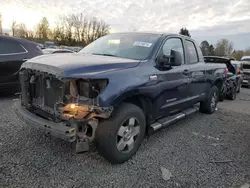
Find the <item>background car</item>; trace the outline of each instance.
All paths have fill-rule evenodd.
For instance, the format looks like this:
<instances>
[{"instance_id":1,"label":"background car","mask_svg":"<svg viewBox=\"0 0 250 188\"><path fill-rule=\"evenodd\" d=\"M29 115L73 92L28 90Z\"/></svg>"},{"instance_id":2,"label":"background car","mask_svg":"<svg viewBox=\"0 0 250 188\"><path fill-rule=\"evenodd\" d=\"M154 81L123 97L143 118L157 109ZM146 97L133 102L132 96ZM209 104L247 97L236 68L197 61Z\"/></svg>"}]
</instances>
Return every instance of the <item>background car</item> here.
<instances>
[{"instance_id":1,"label":"background car","mask_svg":"<svg viewBox=\"0 0 250 188\"><path fill-rule=\"evenodd\" d=\"M47 48L48 49L44 49L42 50L43 54L48 54L63 53L74 53L74 51L66 49L61 49Z\"/></svg>"},{"instance_id":2,"label":"background car","mask_svg":"<svg viewBox=\"0 0 250 188\"><path fill-rule=\"evenodd\" d=\"M239 81L240 79L239 75L237 73L235 68L231 62L232 60L231 58L216 56L204 56L204 61L207 63L213 63L226 64L228 72L227 73L226 77L225 86L222 88L225 88L224 92L225 91L223 96L220 96L220 101L224 101L224 97L230 100L234 100L236 97L236 93L239 92L240 92L240 86L241 86Z\"/></svg>"},{"instance_id":3,"label":"background car","mask_svg":"<svg viewBox=\"0 0 250 188\"><path fill-rule=\"evenodd\" d=\"M0 36L0 90L10 89L8 88L18 89L19 87L19 79L18 72L23 62L34 57L38 56L43 54L38 44L25 39L14 37L4 36Z\"/></svg>"},{"instance_id":4,"label":"background car","mask_svg":"<svg viewBox=\"0 0 250 188\"><path fill-rule=\"evenodd\" d=\"M241 61L243 65L243 79L242 86L250 87L250 56L243 56L241 59Z\"/></svg>"},{"instance_id":5,"label":"background car","mask_svg":"<svg viewBox=\"0 0 250 188\"><path fill-rule=\"evenodd\" d=\"M51 41L45 41L44 46L46 48L48 48L50 46L56 46L55 42Z\"/></svg>"},{"instance_id":6,"label":"background car","mask_svg":"<svg viewBox=\"0 0 250 188\"><path fill-rule=\"evenodd\" d=\"M38 44L41 49L45 49L44 45L40 43L38 43Z\"/></svg>"},{"instance_id":7,"label":"background car","mask_svg":"<svg viewBox=\"0 0 250 188\"><path fill-rule=\"evenodd\" d=\"M231 61L232 64L235 68L236 73L235 73L237 78L238 84L237 82L238 87L237 88L237 92L240 93L241 85L242 87L243 77L243 62L239 61Z\"/></svg>"}]
</instances>

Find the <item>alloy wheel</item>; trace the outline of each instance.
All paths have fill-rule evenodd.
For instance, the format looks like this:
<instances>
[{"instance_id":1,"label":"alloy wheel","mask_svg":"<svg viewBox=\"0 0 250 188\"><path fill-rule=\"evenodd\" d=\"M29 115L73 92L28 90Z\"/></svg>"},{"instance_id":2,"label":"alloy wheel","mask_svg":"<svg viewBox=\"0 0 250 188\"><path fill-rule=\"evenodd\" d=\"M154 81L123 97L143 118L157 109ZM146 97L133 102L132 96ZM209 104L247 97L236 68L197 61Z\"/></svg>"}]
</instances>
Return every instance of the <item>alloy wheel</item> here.
<instances>
[{"instance_id":1,"label":"alloy wheel","mask_svg":"<svg viewBox=\"0 0 250 188\"><path fill-rule=\"evenodd\" d=\"M117 134L117 147L118 151L123 152L129 152L133 149L136 142L139 134L140 134L140 127L139 122L136 117L131 117L124 121L120 127Z\"/></svg>"}]
</instances>

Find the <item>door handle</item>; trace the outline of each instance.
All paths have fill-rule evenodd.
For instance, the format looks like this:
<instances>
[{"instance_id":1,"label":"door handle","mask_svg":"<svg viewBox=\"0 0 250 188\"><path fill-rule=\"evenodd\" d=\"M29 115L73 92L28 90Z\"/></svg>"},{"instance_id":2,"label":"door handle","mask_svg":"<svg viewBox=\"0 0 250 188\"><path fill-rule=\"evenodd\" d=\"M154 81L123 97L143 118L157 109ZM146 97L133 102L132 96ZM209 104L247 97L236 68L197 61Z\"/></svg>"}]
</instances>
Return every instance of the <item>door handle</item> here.
<instances>
[{"instance_id":1,"label":"door handle","mask_svg":"<svg viewBox=\"0 0 250 188\"><path fill-rule=\"evenodd\" d=\"M21 60L25 61L30 60L25 58Z\"/></svg>"},{"instance_id":2,"label":"door handle","mask_svg":"<svg viewBox=\"0 0 250 188\"><path fill-rule=\"evenodd\" d=\"M182 72L184 75L188 75L190 73L188 69L186 69Z\"/></svg>"}]
</instances>

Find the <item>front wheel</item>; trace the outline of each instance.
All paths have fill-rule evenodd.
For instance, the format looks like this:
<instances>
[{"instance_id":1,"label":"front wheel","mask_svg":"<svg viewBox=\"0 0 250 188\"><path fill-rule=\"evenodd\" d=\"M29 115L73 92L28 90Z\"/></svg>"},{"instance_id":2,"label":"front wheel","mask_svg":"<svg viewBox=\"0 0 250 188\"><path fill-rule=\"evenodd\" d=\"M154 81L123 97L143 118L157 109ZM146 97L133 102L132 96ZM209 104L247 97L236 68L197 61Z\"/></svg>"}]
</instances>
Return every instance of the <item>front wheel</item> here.
<instances>
[{"instance_id":1,"label":"front wheel","mask_svg":"<svg viewBox=\"0 0 250 188\"><path fill-rule=\"evenodd\" d=\"M200 112L210 114L214 113L215 109L216 111L218 100L219 102L219 91L217 87L215 86L214 85L211 89L209 94L208 95L206 100L201 102L200 103Z\"/></svg>"},{"instance_id":2,"label":"front wheel","mask_svg":"<svg viewBox=\"0 0 250 188\"><path fill-rule=\"evenodd\" d=\"M116 109L112 114L110 118L102 121L99 123L96 133L96 142L98 151L100 155L110 162L114 164L122 163L126 161L132 157L138 149L144 137L146 128L146 124L145 117L143 112L140 108L135 105L128 103L124 103Z\"/></svg>"}]
</instances>

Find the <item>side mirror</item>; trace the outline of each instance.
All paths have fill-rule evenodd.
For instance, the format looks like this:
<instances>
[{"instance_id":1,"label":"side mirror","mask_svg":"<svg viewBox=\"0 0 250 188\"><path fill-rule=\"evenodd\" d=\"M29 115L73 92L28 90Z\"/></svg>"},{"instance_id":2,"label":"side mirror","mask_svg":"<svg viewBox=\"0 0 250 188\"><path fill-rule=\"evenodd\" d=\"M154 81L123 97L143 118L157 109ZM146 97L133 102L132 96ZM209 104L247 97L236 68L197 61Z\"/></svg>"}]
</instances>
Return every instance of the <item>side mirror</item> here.
<instances>
[{"instance_id":1,"label":"side mirror","mask_svg":"<svg viewBox=\"0 0 250 188\"><path fill-rule=\"evenodd\" d=\"M182 58L183 58L181 53L179 51L171 50L171 54L173 58L172 66L180 66L182 63Z\"/></svg>"},{"instance_id":2,"label":"side mirror","mask_svg":"<svg viewBox=\"0 0 250 188\"><path fill-rule=\"evenodd\" d=\"M159 60L158 60L161 67L165 67L168 68L166 67L176 66L180 66L182 63L182 56L180 52L173 50L171 50L171 55L166 55L162 54L159 58Z\"/></svg>"}]
</instances>

